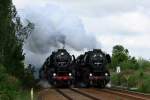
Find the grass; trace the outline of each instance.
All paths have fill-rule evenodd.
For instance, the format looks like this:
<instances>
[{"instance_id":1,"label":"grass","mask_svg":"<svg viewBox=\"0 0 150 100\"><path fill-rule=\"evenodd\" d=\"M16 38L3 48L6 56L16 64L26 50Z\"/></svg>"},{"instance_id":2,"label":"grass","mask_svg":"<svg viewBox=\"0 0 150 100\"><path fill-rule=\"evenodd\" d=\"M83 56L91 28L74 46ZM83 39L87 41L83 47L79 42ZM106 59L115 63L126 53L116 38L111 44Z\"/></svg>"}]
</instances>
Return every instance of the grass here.
<instances>
[{"instance_id":1,"label":"grass","mask_svg":"<svg viewBox=\"0 0 150 100\"><path fill-rule=\"evenodd\" d=\"M4 93L0 94L0 100L31 100L31 98L30 91L24 90L20 91L18 91L15 95L13 94L11 95L6 94ZM36 100L37 96L35 92L34 96L34 100ZM12 96L12 95L13 95L13 99ZM9 90L8 89L8 91L9 91Z\"/></svg>"},{"instance_id":2,"label":"grass","mask_svg":"<svg viewBox=\"0 0 150 100\"><path fill-rule=\"evenodd\" d=\"M28 90L24 91L21 91L18 96L17 96L15 100L31 100L31 96L30 91L26 91ZM36 91L34 95L34 100L36 100L37 96Z\"/></svg>"},{"instance_id":3,"label":"grass","mask_svg":"<svg viewBox=\"0 0 150 100\"><path fill-rule=\"evenodd\" d=\"M1 65L0 66L0 100L31 100L30 97L30 90L23 90L21 83L21 81L15 77L11 75L9 75L6 71L5 67ZM36 100L36 93L35 95L35 100Z\"/></svg>"},{"instance_id":4,"label":"grass","mask_svg":"<svg viewBox=\"0 0 150 100\"><path fill-rule=\"evenodd\" d=\"M146 93L150 93L150 84L149 86L150 82L150 70L148 69L143 69L133 70L127 69L129 70L125 70L120 73L121 74L117 74L114 72L112 72L111 80L113 85L127 87L128 89L133 88L138 88L135 90L134 91Z\"/></svg>"}]
</instances>

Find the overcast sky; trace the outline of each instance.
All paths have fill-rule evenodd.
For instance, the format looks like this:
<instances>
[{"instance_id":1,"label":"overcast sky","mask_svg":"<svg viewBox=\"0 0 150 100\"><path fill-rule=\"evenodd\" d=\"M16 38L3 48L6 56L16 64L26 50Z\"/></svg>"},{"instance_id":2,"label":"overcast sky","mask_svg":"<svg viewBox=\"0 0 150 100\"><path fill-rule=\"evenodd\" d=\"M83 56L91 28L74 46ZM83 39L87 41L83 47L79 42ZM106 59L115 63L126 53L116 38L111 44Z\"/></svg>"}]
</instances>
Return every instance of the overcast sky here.
<instances>
[{"instance_id":1,"label":"overcast sky","mask_svg":"<svg viewBox=\"0 0 150 100\"><path fill-rule=\"evenodd\" d=\"M55 7L60 9L70 15L78 19L77 21L81 21L82 26L84 29L86 35L91 35L91 37L95 37L97 42L103 50L109 53L111 53L113 45L120 44L129 49L129 51L132 56L141 57L148 59L150 58L150 42L149 44L150 38L150 0L13 0L14 5L15 4L18 11L22 18L23 14L26 10L30 10L35 7L35 8L40 7L45 7L40 13L43 14L48 8L46 10L46 6L47 7L54 6L53 10L55 11L54 7L55 9ZM77 23L76 20L71 21ZM57 9L56 12L60 13Z\"/></svg>"}]
</instances>

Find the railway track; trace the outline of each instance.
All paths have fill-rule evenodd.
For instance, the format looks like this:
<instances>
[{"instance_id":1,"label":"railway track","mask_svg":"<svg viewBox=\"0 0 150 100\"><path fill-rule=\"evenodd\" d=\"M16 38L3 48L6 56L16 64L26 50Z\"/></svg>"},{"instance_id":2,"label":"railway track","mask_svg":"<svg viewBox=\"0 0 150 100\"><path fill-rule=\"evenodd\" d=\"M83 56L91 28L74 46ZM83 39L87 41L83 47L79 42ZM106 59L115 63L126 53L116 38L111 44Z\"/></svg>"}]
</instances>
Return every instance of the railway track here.
<instances>
[{"instance_id":1,"label":"railway track","mask_svg":"<svg viewBox=\"0 0 150 100\"><path fill-rule=\"evenodd\" d=\"M91 88L85 89L87 88L72 88L64 89L52 88L54 89L49 89L41 94L40 96L39 94L39 99L37 100L150 100L150 95L147 95L133 92L121 90L108 88L103 89Z\"/></svg>"},{"instance_id":2,"label":"railway track","mask_svg":"<svg viewBox=\"0 0 150 100\"><path fill-rule=\"evenodd\" d=\"M91 88L92 89L87 89L81 90L86 92L88 92L86 93L92 94L96 96L99 96L100 98L100 95L103 100L105 98L107 100L115 100L115 98L121 98L118 100L150 100L150 95L141 93L134 92L123 90L117 89L107 88L103 89ZM110 97L110 99L108 98L106 97Z\"/></svg>"},{"instance_id":3,"label":"railway track","mask_svg":"<svg viewBox=\"0 0 150 100\"><path fill-rule=\"evenodd\" d=\"M131 94L138 95L143 97L147 97L150 98L150 94L148 94L137 92L126 90L127 89L116 88L112 87L114 88L105 88L107 89L115 91L119 91L126 92Z\"/></svg>"},{"instance_id":4,"label":"railway track","mask_svg":"<svg viewBox=\"0 0 150 100\"><path fill-rule=\"evenodd\" d=\"M78 89L71 88L69 89L56 89L56 91L66 98L68 100L100 100L100 99L96 97L91 95L84 92L79 91Z\"/></svg>"},{"instance_id":5,"label":"railway track","mask_svg":"<svg viewBox=\"0 0 150 100\"><path fill-rule=\"evenodd\" d=\"M97 88L97 91L101 91L109 93L118 95L129 98L137 100L150 100L150 95L145 94L141 93L133 92L125 90L118 89L110 88L104 88L106 89L98 90Z\"/></svg>"},{"instance_id":6,"label":"railway track","mask_svg":"<svg viewBox=\"0 0 150 100\"><path fill-rule=\"evenodd\" d=\"M121 90L108 88L104 89L90 88L88 89L80 89L80 91L96 97L102 100L119 100L117 99L122 100L150 100L150 95L148 95L140 93L133 92Z\"/></svg>"}]
</instances>

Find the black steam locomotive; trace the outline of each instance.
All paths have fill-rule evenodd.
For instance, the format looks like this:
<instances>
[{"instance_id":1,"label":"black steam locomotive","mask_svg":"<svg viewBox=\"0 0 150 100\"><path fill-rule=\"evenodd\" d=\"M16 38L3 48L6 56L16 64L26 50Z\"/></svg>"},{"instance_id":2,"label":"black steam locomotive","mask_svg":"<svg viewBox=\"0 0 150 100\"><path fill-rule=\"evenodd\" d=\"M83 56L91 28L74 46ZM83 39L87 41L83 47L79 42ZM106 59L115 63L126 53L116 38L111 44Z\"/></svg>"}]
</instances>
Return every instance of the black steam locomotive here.
<instances>
[{"instance_id":1,"label":"black steam locomotive","mask_svg":"<svg viewBox=\"0 0 150 100\"><path fill-rule=\"evenodd\" d=\"M42 67L40 71L40 78L44 77L45 78L49 81L51 85L58 86L62 86L67 85L65 86L70 86L73 84L76 86L81 86L82 83L85 87L93 86L104 87L109 82L110 78L110 74L107 68L107 64L111 62L111 59L109 55L101 51L101 49L95 49L92 51L85 52L85 54L78 56L76 60L75 57L70 55L65 49L58 49L58 51L54 52L47 58Z\"/></svg>"},{"instance_id":2,"label":"black steam locomotive","mask_svg":"<svg viewBox=\"0 0 150 100\"><path fill-rule=\"evenodd\" d=\"M104 88L109 81L110 79L110 74L106 66L107 66L107 64L111 62L111 59L109 55L104 53L104 52L101 51L101 49L95 49L92 51L85 52L85 54L78 56L78 58L76 60L76 73L75 80L76 78L76 83L80 83L84 84L85 87L94 86Z\"/></svg>"},{"instance_id":3,"label":"black steam locomotive","mask_svg":"<svg viewBox=\"0 0 150 100\"><path fill-rule=\"evenodd\" d=\"M74 77L74 76L73 72L74 74L73 66L75 59L75 57L70 55L65 49L58 49L58 51L54 52L52 52L52 54L47 59L43 65L41 70L40 71L40 75L41 75L40 77L44 76L51 84L51 85L58 86L64 85L69 86L74 82L72 82Z\"/></svg>"}]
</instances>

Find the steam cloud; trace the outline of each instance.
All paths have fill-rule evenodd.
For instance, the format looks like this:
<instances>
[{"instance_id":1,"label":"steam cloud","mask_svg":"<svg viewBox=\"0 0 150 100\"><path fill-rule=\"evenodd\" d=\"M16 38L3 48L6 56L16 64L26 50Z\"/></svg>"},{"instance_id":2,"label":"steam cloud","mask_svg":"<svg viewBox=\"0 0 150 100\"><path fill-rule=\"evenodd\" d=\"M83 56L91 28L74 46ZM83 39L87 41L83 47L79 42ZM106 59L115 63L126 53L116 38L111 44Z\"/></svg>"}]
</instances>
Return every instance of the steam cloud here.
<instances>
[{"instance_id":1,"label":"steam cloud","mask_svg":"<svg viewBox=\"0 0 150 100\"><path fill-rule=\"evenodd\" d=\"M87 34L82 23L80 19L70 14L66 11L61 9L58 7L54 5L47 5L45 6L40 6L29 7L25 9L24 9L23 13L20 14L23 19L27 19L31 21L31 22L35 24L35 28L33 32L30 36L26 41L24 45L24 51L26 55L26 62L40 67L43 62L45 61L46 57L50 55L51 51L56 50L54 49L62 48L65 43L65 48L68 49L78 51L82 50L86 48L90 49L95 48L97 47L97 43L96 38L91 35Z\"/></svg>"}]
</instances>

